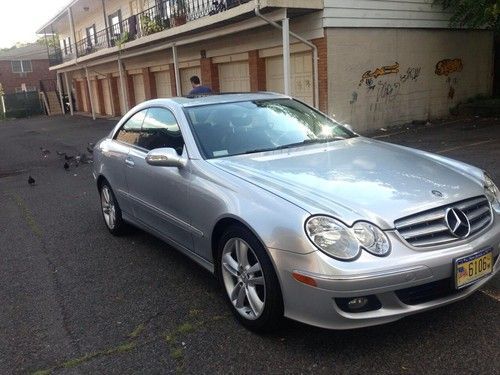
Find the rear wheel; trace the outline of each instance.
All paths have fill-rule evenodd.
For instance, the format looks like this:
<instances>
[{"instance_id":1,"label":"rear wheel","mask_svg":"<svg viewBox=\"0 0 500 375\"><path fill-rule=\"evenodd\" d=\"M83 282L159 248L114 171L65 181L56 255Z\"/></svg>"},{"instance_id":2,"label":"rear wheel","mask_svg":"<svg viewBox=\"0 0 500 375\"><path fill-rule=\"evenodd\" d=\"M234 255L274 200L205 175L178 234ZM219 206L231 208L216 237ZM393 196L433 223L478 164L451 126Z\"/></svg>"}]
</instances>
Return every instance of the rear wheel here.
<instances>
[{"instance_id":1,"label":"rear wheel","mask_svg":"<svg viewBox=\"0 0 500 375\"><path fill-rule=\"evenodd\" d=\"M228 229L222 237L219 244L217 265L218 275L228 301L236 317L243 325L252 330L260 332L270 331L276 328L282 319L283 313L283 302L279 283L271 261L260 241L246 228L238 226L233 226Z\"/></svg>"},{"instance_id":2,"label":"rear wheel","mask_svg":"<svg viewBox=\"0 0 500 375\"><path fill-rule=\"evenodd\" d=\"M111 188L107 182L103 182L100 188L101 208L102 213L105 224L109 231L114 235L118 235L123 234L126 225L123 220L121 210L116 199L114 194Z\"/></svg>"}]
</instances>

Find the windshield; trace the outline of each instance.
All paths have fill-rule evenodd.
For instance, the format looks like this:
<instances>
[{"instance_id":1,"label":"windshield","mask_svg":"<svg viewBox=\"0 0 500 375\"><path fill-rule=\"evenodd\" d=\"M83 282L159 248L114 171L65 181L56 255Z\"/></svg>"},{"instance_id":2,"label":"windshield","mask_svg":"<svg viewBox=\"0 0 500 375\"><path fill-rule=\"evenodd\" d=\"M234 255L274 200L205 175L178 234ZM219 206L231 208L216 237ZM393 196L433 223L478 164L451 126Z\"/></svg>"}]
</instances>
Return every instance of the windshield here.
<instances>
[{"instance_id":1,"label":"windshield","mask_svg":"<svg viewBox=\"0 0 500 375\"><path fill-rule=\"evenodd\" d=\"M355 134L322 114L297 101L289 99L276 99L272 100L259 100L191 107L186 108L185 110L202 153L208 159L213 158L280 149L316 143L329 142L354 137Z\"/></svg>"}]
</instances>

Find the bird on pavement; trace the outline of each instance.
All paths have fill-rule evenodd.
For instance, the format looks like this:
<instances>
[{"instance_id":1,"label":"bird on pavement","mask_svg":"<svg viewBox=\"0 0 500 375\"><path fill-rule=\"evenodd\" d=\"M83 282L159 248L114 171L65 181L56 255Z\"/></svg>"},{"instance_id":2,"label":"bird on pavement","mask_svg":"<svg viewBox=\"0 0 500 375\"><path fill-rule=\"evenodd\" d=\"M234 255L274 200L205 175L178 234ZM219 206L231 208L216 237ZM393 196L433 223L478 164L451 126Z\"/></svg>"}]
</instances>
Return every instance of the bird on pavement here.
<instances>
[{"instance_id":1,"label":"bird on pavement","mask_svg":"<svg viewBox=\"0 0 500 375\"><path fill-rule=\"evenodd\" d=\"M67 161L74 160L75 157L70 155L65 154L64 157L65 160Z\"/></svg>"},{"instance_id":2,"label":"bird on pavement","mask_svg":"<svg viewBox=\"0 0 500 375\"><path fill-rule=\"evenodd\" d=\"M56 153L59 157L66 156L66 153L65 152L61 152L56 150Z\"/></svg>"},{"instance_id":3,"label":"bird on pavement","mask_svg":"<svg viewBox=\"0 0 500 375\"><path fill-rule=\"evenodd\" d=\"M88 153L93 154L93 148L92 148L88 146L87 149Z\"/></svg>"},{"instance_id":4,"label":"bird on pavement","mask_svg":"<svg viewBox=\"0 0 500 375\"><path fill-rule=\"evenodd\" d=\"M69 165L66 161L63 166L66 171L70 170L69 169Z\"/></svg>"},{"instance_id":5,"label":"bird on pavement","mask_svg":"<svg viewBox=\"0 0 500 375\"><path fill-rule=\"evenodd\" d=\"M34 186L36 183L35 179L30 175L29 174L28 183L30 186Z\"/></svg>"},{"instance_id":6,"label":"bird on pavement","mask_svg":"<svg viewBox=\"0 0 500 375\"><path fill-rule=\"evenodd\" d=\"M42 153L43 157L47 157L50 153L50 151L49 150L44 148L45 147L40 147L40 149Z\"/></svg>"}]
</instances>

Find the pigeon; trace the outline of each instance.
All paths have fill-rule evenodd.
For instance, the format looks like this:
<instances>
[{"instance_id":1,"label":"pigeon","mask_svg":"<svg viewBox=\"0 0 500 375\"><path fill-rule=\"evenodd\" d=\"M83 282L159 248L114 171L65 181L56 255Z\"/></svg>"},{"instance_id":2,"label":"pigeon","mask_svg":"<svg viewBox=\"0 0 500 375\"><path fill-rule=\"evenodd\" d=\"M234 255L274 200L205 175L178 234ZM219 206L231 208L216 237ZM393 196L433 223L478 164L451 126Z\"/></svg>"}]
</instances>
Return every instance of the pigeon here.
<instances>
[{"instance_id":1,"label":"pigeon","mask_svg":"<svg viewBox=\"0 0 500 375\"><path fill-rule=\"evenodd\" d=\"M70 170L69 169L69 165L66 161L63 166L66 171Z\"/></svg>"},{"instance_id":2,"label":"pigeon","mask_svg":"<svg viewBox=\"0 0 500 375\"><path fill-rule=\"evenodd\" d=\"M68 161L73 160L76 158L73 156L65 154L64 157L65 160Z\"/></svg>"},{"instance_id":3,"label":"pigeon","mask_svg":"<svg viewBox=\"0 0 500 375\"><path fill-rule=\"evenodd\" d=\"M89 141L88 146L89 148L93 149L95 145L94 143L90 142Z\"/></svg>"},{"instance_id":4,"label":"pigeon","mask_svg":"<svg viewBox=\"0 0 500 375\"><path fill-rule=\"evenodd\" d=\"M64 152L56 151L56 153L59 157L66 156L66 153Z\"/></svg>"},{"instance_id":5,"label":"pigeon","mask_svg":"<svg viewBox=\"0 0 500 375\"><path fill-rule=\"evenodd\" d=\"M89 154L93 154L93 148L89 147L87 147L87 151Z\"/></svg>"},{"instance_id":6,"label":"pigeon","mask_svg":"<svg viewBox=\"0 0 500 375\"><path fill-rule=\"evenodd\" d=\"M47 157L50 153L50 151L49 150L42 147L40 147L40 149L42 153L43 157Z\"/></svg>"},{"instance_id":7,"label":"pigeon","mask_svg":"<svg viewBox=\"0 0 500 375\"><path fill-rule=\"evenodd\" d=\"M30 175L29 174L28 183L30 186L34 186L35 184L36 183L34 178Z\"/></svg>"}]
</instances>

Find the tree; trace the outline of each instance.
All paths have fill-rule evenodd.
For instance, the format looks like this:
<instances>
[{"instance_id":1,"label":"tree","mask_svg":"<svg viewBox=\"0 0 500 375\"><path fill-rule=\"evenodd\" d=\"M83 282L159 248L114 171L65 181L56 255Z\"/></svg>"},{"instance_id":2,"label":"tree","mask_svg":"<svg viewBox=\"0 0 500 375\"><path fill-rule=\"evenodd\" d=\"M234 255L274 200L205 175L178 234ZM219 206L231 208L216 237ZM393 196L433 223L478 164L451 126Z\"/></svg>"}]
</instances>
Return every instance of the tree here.
<instances>
[{"instance_id":1,"label":"tree","mask_svg":"<svg viewBox=\"0 0 500 375\"><path fill-rule=\"evenodd\" d=\"M477 28L484 27L493 29L497 32L500 32L500 0L434 0L434 3L440 5L445 10L452 11L452 15L450 22L452 26L461 27L468 27Z\"/></svg>"},{"instance_id":2,"label":"tree","mask_svg":"<svg viewBox=\"0 0 500 375\"><path fill-rule=\"evenodd\" d=\"M40 44L44 46L53 47L59 47L59 37L56 33L54 36L50 35L47 35L47 37L43 36L39 37L36 42L36 43Z\"/></svg>"}]
</instances>

